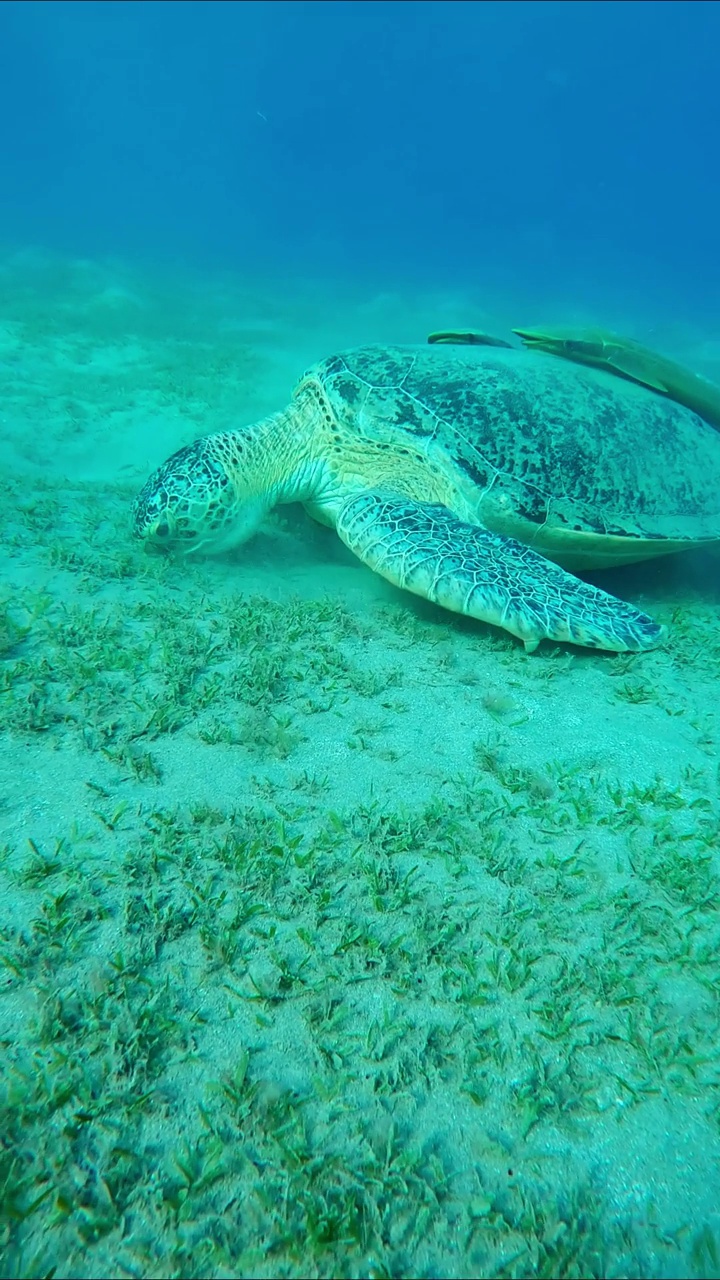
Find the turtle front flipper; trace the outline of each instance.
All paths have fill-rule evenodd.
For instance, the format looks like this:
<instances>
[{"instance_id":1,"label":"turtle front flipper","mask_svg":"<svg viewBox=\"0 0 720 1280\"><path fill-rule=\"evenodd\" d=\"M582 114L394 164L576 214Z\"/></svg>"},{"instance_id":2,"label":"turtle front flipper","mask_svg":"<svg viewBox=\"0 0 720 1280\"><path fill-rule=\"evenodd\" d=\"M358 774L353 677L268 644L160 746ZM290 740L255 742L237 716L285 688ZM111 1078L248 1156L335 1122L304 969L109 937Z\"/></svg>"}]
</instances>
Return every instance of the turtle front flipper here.
<instances>
[{"instance_id":1,"label":"turtle front flipper","mask_svg":"<svg viewBox=\"0 0 720 1280\"><path fill-rule=\"evenodd\" d=\"M666 629L630 605L578 579L523 544L460 520L443 505L415 501L389 492L367 490L352 496L340 510L336 528L341 539L362 562L392 583L452 611L499 626L521 639L529 653L545 638L614 652L646 650L663 640Z\"/></svg>"},{"instance_id":2,"label":"turtle front flipper","mask_svg":"<svg viewBox=\"0 0 720 1280\"><path fill-rule=\"evenodd\" d=\"M513 329L526 347L562 357L574 362L601 368L647 387L692 410L714 427L720 429L720 388L697 374L634 341L601 329L575 329L554 327L538 329Z\"/></svg>"}]
</instances>

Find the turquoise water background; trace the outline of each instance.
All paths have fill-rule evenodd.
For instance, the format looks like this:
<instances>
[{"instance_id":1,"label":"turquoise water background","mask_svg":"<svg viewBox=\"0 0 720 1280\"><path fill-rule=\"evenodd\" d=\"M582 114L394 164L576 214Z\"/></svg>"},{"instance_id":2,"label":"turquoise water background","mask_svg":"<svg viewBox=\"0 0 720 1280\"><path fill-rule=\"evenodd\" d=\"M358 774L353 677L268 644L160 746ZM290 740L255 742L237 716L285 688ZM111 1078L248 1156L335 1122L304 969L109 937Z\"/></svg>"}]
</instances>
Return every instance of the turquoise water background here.
<instances>
[{"instance_id":1,"label":"turquoise water background","mask_svg":"<svg viewBox=\"0 0 720 1280\"><path fill-rule=\"evenodd\" d=\"M250 425L285 407L304 368L337 350L369 343L421 343L432 329L468 327L507 337L514 325L612 326L720 384L720 181L718 159L720 8L717 3L154 2L0 2L0 1277L321 1277L325 1278L720 1277L720 564L716 545L591 577L668 627L668 643L650 653L617 655L545 643L530 657L510 635L396 590L293 505L271 513L252 541L222 556L151 557L131 534L132 501L156 466L201 435Z\"/></svg>"},{"instance_id":2,"label":"turquoise water background","mask_svg":"<svg viewBox=\"0 0 720 1280\"><path fill-rule=\"evenodd\" d=\"M629 300L716 320L720 275L717 241L720 207L718 163L720 9L716 3L541 3L391 2L107 3L21 0L0 8L0 117L2 124L0 238L75 253L130 253L151 260L213 261L223 267L376 279L390 288L398 279L489 288L541 304L573 295L625 312Z\"/></svg>"}]
</instances>

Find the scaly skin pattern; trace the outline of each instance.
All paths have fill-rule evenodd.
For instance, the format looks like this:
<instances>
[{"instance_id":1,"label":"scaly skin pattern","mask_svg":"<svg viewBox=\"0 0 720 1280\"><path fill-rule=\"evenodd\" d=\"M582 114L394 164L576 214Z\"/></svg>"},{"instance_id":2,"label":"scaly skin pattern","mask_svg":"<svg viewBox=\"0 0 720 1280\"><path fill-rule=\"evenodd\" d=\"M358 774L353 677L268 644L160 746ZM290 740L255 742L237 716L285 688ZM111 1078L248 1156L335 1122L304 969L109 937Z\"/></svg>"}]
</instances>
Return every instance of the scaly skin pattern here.
<instances>
[{"instance_id":1,"label":"scaly skin pattern","mask_svg":"<svg viewBox=\"0 0 720 1280\"><path fill-rule=\"evenodd\" d=\"M316 397L306 394L297 397L289 408L241 431L218 433L199 439L175 453L147 481L133 505L133 531L148 544L170 550L216 552L241 543L254 532L266 512L279 503L309 499L319 486L321 465L313 461L310 442L315 442L320 455L324 424L316 406Z\"/></svg>"},{"instance_id":2,"label":"scaly skin pattern","mask_svg":"<svg viewBox=\"0 0 720 1280\"><path fill-rule=\"evenodd\" d=\"M617 652L646 650L662 642L666 630L648 616L594 586L577 579L521 543L459 520L444 506L399 499L396 495L367 491L350 499L338 516L337 531L344 543L368 566L394 584L450 610L502 627L523 641L527 651L533 651L543 638Z\"/></svg>"},{"instance_id":3,"label":"scaly skin pattern","mask_svg":"<svg viewBox=\"0 0 720 1280\"><path fill-rule=\"evenodd\" d=\"M301 501L312 516L334 528L359 559L397 585L452 609L503 627L533 649L542 637L616 651L646 649L661 641L664 630L645 615L563 571L559 564L597 566L641 559L720 538L720 435L688 410L635 385L596 370L528 352L442 346L365 348L329 358L303 378L288 409L248 428L207 437L179 451L148 480L134 506L135 532L149 544L188 552L223 550L251 536L267 511L280 502Z\"/></svg>"}]
</instances>

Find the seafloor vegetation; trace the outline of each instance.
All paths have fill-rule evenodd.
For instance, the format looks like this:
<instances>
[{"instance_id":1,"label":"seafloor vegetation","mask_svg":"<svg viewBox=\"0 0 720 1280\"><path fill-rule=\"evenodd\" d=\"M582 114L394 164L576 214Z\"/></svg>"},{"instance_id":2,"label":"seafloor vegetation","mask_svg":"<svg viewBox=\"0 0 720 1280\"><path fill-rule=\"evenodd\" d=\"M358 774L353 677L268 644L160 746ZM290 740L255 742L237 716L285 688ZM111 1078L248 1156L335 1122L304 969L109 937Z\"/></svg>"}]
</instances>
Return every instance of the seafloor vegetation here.
<instances>
[{"instance_id":1,"label":"seafloor vegetation","mask_svg":"<svg viewBox=\"0 0 720 1280\"><path fill-rule=\"evenodd\" d=\"M241 1275L623 1275L714 1268L715 1239L705 1224L642 1220L603 1167L617 1145L639 1142L644 1127L688 1127L716 1151L720 1062L716 764L687 769L680 783L621 781L610 761L580 767L561 749L536 768L517 763L511 743L526 721L523 695L538 683L560 697L576 659L561 655L530 663L508 641L454 622L446 640L399 604L355 614L333 600L208 598L202 569L147 560L112 526L98 539L101 514L91 494L48 488L32 496L7 494L5 533L11 552L42 543L51 588L17 594L2 605L2 712L5 746L22 772L39 744L45 770L68 752L88 801L74 823L43 816L47 838L10 839L2 854L2 1069L0 1209L6 1275ZM422 799L404 805L381 784L412 751L413 692L432 676L450 699L457 683L482 713L466 767ZM661 676L668 657L607 660L603 677L610 700L657 703L666 717L679 711ZM337 753L375 761L375 794L345 805L332 768ZM203 755L221 776L239 761L233 802L193 800ZM678 626L672 664L717 666L720 650ZM471 652L481 672L505 673L504 693L464 666Z\"/></svg>"},{"instance_id":2,"label":"seafloor vegetation","mask_svg":"<svg viewBox=\"0 0 720 1280\"><path fill-rule=\"evenodd\" d=\"M135 483L63 480L57 469L8 479L0 497L0 534L11 570L0 608L0 1266L3 1276L713 1276L720 1270L717 1201L720 1112L720 808L715 711L720 637L712 599L669 572L649 607L673 628L667 650L620 659L547 647L529 660L511 638L400 597L347 558L332 534L285 515L236 559L183 565L148 557L128 539L127 514ZM184 364L189 397L214 378ZM70 441L91 428L78 407Z\"/></svg>"}]
</instances>

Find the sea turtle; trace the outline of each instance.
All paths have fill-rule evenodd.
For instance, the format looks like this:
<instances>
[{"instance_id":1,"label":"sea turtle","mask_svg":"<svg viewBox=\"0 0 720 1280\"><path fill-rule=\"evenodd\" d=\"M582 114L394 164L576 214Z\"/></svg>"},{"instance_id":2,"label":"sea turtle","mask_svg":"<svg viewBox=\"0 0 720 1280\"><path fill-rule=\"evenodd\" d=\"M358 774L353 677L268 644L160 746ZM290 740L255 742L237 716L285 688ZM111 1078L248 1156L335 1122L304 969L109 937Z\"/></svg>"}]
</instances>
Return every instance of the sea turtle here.
<instances>
[{"instance_id":1,"label":"sea turtle","mask_svg":"<svg viewBox=\"0 0 720 1280\"><path fill-rule=\"evenodd\" d=\"M204 437L178 451L150 477L134 503L134 530L149 546L193 553L223 551L247 539L274 505L300 501L312 517L331 527L358 558L389 581L446 608L507 629L533 651L543 637L616 652L648 650L663 639L665 629L641 611L568 573L636 562L720 539L720 434L688 408L633 381L547 353L465 340L456 345L437 335L432 345L364 347L329 357L304 374L288 407L257 424Z\"/></svg>"}]
</instances>

